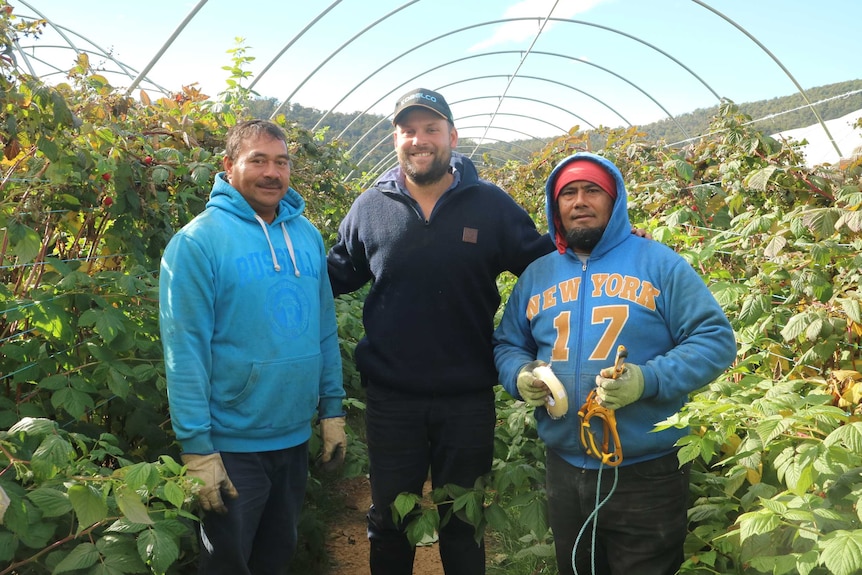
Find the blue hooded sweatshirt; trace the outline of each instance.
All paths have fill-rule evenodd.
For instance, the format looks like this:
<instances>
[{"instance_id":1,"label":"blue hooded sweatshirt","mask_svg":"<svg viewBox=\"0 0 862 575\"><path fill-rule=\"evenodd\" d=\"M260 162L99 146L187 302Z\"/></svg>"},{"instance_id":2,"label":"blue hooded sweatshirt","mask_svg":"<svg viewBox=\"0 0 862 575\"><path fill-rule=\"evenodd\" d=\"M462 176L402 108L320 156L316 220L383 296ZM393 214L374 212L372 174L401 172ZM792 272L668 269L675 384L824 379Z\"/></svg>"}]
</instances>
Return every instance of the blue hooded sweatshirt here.
<instances>
[{"instance_id":1,"label":"blue hooded sweatshirt","mask_svg":"<svg viewBox=\"0 0 862 575\"><path fill-rule=\"evenodd\" d=\"M531 264L518 280L494 337L495 359L502 385L516 398L520 397L516 384L518 372L526 363L538 359L548 363L567 390L569 409L567 416L554 421L543 406L536 409L538 432L546 445L571 464L580 468L598 468L601 461L586 454L581 444L578 411L593 388L598 371L612 365L618 344L628 349L628 363L639 365L645 378L642 398L615 411L624 465L656 458L674 451L675 442L688 431L674 428L652 433L655 424L676 413L688 399L688 394L709 383L731 364L737 354L734 334L727 318L700 276L683 258L662 244L630 234L626 190L620 171L604 157L582 152L566 158L554 169L546 184L546 210L552 238L566 233L555 228L553 189L557 174L576 158L597 162L615 178L617 195L606 231L584 262L570 249L554 251ZM601 431L600 421L594 418L592 427Z\"/></svg>"},{"instance_id":2,"label":"blue hooded sweatshirt","mask_svg":"<svg viewBox=\"0 0 862 575\"><path fill-rule=\"evenodd\" d=\"M160 278L160 326L166 366L169 403L173 428L184 453L271 451L295 446L309 440L315 410L321 418L342 415L342 370L332 292L327 273L324 246L319 231L301 214L306 203L291 187L279 204L274 222L267 224L221 174L217 174L206 209L172 237L162 258Z\"/></svg>"}]
</instances>

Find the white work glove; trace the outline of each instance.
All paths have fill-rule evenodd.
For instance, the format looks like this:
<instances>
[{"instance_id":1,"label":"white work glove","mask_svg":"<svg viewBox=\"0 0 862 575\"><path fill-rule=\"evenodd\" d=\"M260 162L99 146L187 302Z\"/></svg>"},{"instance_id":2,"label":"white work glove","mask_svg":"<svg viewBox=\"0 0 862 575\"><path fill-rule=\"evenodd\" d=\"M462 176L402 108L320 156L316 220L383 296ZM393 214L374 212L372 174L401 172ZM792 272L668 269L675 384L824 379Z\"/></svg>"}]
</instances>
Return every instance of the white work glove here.
<instances>
[{"instance_id":1,"label":"white work glove","mask_svg":"<svg viewBox=\"0 0 862 575\"><path fill-rule=\"evenodd\" d=\"M237 498L239 494L229 478L219 453L205 455L193 454L181 454L181 460L187 468L187 475L201 480L205 483L199 488L198 499L201 506L205 511L214 511L222 514L227 512L222 496L222 490L226 496L233 499Z\"/></svg>"},{"instance_id":2,"label":"white work glove","mask_svg":"<svg viewBox=\"0 0 862 575\"><path fill-rule=\"evenodd\" d=\"M517 376L517 388L521 397L528 405L537 406L543 406L546 402L546 398L550 393L549 388L539 379L533 374L533 370L537 367L548 364L539 360L535 360L522 367Z\"/></svg>"},{"instance_id":3,"label":"white work glove","mask_svg":"<svg viewBox=\"0 0 862 575\"><path fill-rule=\"evenodd\" d=\"M603 368L596 378L596 394L599 404L608 409L615 410L635 402L643 395L644 387L644 378L640 367L633 364L626 364L621 374L615 380L611 377L614 373L614 367Z\"/></svg>"},{"instance_id":4,"label":"white work glove","mask_svg":"<svg viewBox=\"0 0 862 575\"><path fill-rule=\"evenodd\" d=\"M320 462L327 471L334 470L342 465L345 457L347 440L344 429L345 425L345 418L343 417L333 417L320 420L321 439L323 444Z\"/></svg>"}]
</instances>

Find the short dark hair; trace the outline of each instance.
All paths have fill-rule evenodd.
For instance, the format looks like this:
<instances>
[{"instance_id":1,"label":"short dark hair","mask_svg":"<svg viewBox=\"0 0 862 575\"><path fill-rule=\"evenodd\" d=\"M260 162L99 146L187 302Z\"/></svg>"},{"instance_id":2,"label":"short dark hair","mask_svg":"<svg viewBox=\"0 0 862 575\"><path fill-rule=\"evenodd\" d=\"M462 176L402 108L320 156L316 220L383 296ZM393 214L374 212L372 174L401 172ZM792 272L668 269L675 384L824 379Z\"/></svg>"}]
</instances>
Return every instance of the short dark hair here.
<instances>
[{"instance_id":1,"label":"short dark hair","mask_svg":"<svg viewBox=\"0 0 862 575\"><path fill-rule=\"evenodd\" d=\"M227 131L225 147L225 156L232 160L236 160L236 156L245 140L265 135L283 142L288 143L286 134L282 128L276 124L270 121L261 119L253 119L236 124Z\"/></svg>"}]
</instances>

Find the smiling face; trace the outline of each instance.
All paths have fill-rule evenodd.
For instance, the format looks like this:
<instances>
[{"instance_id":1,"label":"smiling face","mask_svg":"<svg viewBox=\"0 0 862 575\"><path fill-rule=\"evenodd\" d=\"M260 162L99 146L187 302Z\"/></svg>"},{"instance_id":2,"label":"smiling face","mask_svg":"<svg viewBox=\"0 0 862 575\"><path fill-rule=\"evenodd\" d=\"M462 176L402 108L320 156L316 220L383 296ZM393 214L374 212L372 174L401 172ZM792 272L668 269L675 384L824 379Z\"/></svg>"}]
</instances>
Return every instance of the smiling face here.
<instances>
[{"instance_id":1,"label":"smiling face","mask_svg":"<svg viewBox=\"0 0 862 575\"><path fill-rule=\"evenodd\" d=\"M265 221L270 222L274 220L279 202L288 190L290 178L290 160L285 142L264 133L244 140L233 158L225 157L224 164L227 180L246 200L249 204Z\"/></svg>"},{"instance_id":2,"label":"smiling face","mask_svg":"<svg viewBox=\"0 0 862 575\"><path fill-rule=\"evenodd\" d=\"M589 253L598 242L609 222L613 208L614 200L605 190L595 183L583 180L577 180L567 184L561 189L557 199L557 206L560 217L560 221L564 229L568 244L575 252Z\"/></svg>"},{"instance_id":3,"label":"smiling face","mask_svg":"<svg viewBox=\"0 0 862 575\"><path fill-rule=\"evenodd\" d=\"M407 178L419 186L425 186L438 182L448 173L452 149L457 146L458 137L456 129L444 118L437 113L421 107L414 107L400 114L394 135L395 147L399 163Z\"/></svg>"}]
</instances>

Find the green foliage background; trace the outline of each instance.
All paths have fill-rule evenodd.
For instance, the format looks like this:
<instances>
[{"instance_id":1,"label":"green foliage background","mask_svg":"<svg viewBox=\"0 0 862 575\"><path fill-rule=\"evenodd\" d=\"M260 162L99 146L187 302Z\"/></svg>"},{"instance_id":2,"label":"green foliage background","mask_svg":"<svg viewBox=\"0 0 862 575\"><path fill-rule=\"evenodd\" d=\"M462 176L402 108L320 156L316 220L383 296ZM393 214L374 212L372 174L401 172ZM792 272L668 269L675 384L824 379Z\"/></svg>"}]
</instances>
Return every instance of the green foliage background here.
<instances>
[{"instance_id":1,"label":"green foliage background","mask_svg":"<svg viewBox=\"0 0 862 575\"><path fill-rule=\"evenodd\" d=\"M0 485L11 500L0 529L0 573L191 573L195 559L193 482L184 475L171 434L157 321L157 262L170 235L202 209L220 162L221 142L228 126L252 114L255 99L243 86L250 57L240 41L231 53L231 80L215 100L187 87L170 98L127 97L106 82L82 54L65 83L50 87L20 73L7 58L0 59L0 425ZM526 163L497 163L483 174L509 191L544 229L544 181L559 159L602 138L604 154L620 165L629 186L632 219L682 255L699 271L733 322L740 350L736 364L662 426L689 426L692 433L682 440L680 458L695 465L684 573L852 574L862 570L862 469L860 273L862 258L862 164L852 158L838 166L805 167L798 151L758 133L732 102L722 102L709 126L714 135L673 150L635 129L570 135L548 143ZM472 489L441 487L426 501L404 496L395 511L410 518L410 535L418 540L444 521L429 502L453 501L452 511L472 522L492 542L492 571L499 573L555 572L544 499L544 447L537 438L532 412L498 388L498 420L494 469ZM276 117L289 134L294 162L292 184L308 201L308 216L331 244L338 224L360 189L344 179L354 168L342 145L281 116ZM362 292L337 300L352 439L345 476L365 472L361 423L363 397L351 355L361 333ZM327 478L313 471L303 533L309 542L306 571L325 572L320 536ZM0 11L0 45L39 30L16 24ZM507 294L514 278L503 277L499 288Z\"/></svg>"}]
</instances>

